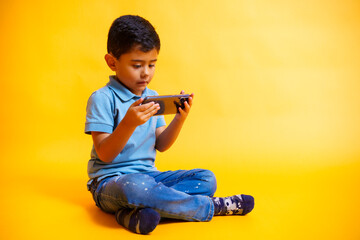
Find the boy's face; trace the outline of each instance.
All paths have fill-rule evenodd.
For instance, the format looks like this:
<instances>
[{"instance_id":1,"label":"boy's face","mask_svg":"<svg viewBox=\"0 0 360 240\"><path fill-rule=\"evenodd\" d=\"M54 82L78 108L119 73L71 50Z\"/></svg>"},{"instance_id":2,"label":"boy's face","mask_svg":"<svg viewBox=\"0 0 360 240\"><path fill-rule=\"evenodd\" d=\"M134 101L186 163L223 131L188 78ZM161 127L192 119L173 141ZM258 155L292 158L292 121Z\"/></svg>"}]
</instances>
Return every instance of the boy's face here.
<instances>
[{"instance_id":1,"label":"boy's face","mask_svg":"<svg viewBox=\"0 0 360 240\"><path fill-rule=\"evenodd\" d=\"M134 47L130 52L123 54L117 60L114 56L114 70L118 79L133 93L140 96L152 79L154 75L155 71L155 64L157 60L158 52L155 48L147 52L144 52L139 49L139 47Z\"/></svg>"}]
</instances>

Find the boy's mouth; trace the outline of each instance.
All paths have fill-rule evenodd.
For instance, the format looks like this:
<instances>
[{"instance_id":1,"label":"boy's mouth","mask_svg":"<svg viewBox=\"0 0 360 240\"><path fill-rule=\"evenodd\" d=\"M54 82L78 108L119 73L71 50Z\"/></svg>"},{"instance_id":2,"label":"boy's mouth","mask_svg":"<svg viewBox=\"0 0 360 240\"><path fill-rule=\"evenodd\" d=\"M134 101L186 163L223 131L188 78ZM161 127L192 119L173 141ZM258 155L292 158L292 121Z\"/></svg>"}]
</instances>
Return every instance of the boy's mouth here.
<instances>
[{"instance_id":1,"label":"boy's mouth","mask_svg":"<svg viewBox=\"0 0 360 240\"><path fill-rule=\"evenodd\" d=\"M139 85L147 85L147 81L141 81L136 83Z\"/></svg>"}]
</instances>

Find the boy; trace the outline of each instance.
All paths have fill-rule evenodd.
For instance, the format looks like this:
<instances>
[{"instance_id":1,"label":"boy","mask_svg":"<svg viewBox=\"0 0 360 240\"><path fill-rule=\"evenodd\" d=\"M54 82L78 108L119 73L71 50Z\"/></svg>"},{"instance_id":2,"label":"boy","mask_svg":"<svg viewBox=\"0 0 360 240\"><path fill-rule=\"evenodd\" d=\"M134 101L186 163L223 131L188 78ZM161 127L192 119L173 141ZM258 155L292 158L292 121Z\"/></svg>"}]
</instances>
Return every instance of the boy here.
<instances>
[{"instance_id":1,"label":"boy","mask_svg":"<svg viewBox=\"0 0 360 240\"><path fill-rule=\"evenodd\" d=\"M155 72L155 66L160 48L160 40L153 26L146 20L138 16L126 15L115 20L109 30L107 48L108 52L105 56L106 63L115 73L106 86L94 92L88 100L85 132L92 135L93 143L91 158L88 164L88 174L90 178L88 185L97 206L105 212L115 213L116 219L119 224L133 232L144 234L150 233L158 224L161 217L173 218L191 221L210 221L214 215L245 215L254 208L254 198L247 195L237 195L225 198L213 198L216 188L216 180L212 171L200 169L159 172L154 165L156 150L165 151L174 143L190 111L194 95L192 94L184 108L179 111L167 128L163 116L153 116L161 107L153 102L142 104L144 97L158 94L147 88Z\"/></svg>"}]
</instances>

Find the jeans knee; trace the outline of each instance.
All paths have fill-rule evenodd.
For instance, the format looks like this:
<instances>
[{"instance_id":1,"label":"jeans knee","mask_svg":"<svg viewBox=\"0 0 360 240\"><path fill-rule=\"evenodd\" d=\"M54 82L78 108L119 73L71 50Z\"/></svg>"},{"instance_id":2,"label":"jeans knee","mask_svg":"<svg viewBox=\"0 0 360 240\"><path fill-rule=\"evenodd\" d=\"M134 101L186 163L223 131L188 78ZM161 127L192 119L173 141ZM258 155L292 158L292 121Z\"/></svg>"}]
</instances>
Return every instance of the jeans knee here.
<instances>
[{"instance_id":1,"label":"jeans knee","mask_svg":"<svg viewBox=\"0 0 360 240\"><path fill-rule=\"evenodd\" d=\"M133 194L145 189L149 189L152 185L156 184L153 178L147 175L138 173L133 173L135 174L127 174L119 178L116 182L117 186L127 195L127 194L131 193Z\"/></svg>"},{"instance_id":2,"label":"jeans knee","mask_svg":"<svg viewBox=\"0 0 360 240\"><path fill-rule=\"evenodd\" d=\"M114 212L121 207L131 207L136 204L137 199L143 199L146 195L147 191L149 190L156 184L153 178L143 174L139 174L127 174L125 175L112 177L111 179L105 180L99 189L94 195L94 199L96 203L100 208L106 212Z\"/></svg>"},{"instance_id":3,"label":"jeans knee","mask_svg":"<svg viewBox=\"0 0 360 240\"><path fill-rule=\"evenodd\" d=\"M208 170L203 170L201 178L202 180L203 181L207 183L202 185L204 186L205 184L206 189L206 195L211 196L213 196L216 191L217 187L217 183L215 174L212 171Z\"/></svg>"},{"instance_id":4,"label":"jeans knee","mask_svg":"<svg viewBox=\"0 0 360 240\"><path fill-rule=\"evenodd\" d=\"M128 185L135 186L144 186L149 183L149 182L154 181L153 178L147 175L139 173L134 173L132 174L127 174L123 176L117 181L119 185L120 184L122 184L124 186Z\"/></svg>"}]
</instances>

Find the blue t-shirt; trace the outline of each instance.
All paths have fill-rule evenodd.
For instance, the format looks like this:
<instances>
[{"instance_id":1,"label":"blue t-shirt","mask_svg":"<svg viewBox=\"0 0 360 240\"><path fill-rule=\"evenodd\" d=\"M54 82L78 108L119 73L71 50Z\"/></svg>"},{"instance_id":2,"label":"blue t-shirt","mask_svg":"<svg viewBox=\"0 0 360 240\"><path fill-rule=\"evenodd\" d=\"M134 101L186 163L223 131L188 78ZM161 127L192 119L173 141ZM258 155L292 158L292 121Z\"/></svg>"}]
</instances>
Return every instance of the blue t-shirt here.
<instances>
[{"instance_id":1,"label":"blue t-shirt","mask_svg":"<svg viewBox=\"0 0 360 240\"><path fill-rule=\"evenodd\" d=\"M154 164L156 153L155 145L156 137L155 132L156 128L166 125L163 115L152 117L145 123L137 127L125 146L116 158L112 162L107 163L100 160L93 145L91 153L91 158L88 163L88 174L91 179L98 177L103 178L112 175L118 175L156 170ZM93 131L109 133L111 134L116 128L125 115L130 105L140 98L140 96L134 94L112 76L110 76L110 80L106 86L94 92L90 97L87 104L87 111L85 127L85 133L89 135ZM158 95L155 91L146 88L142 94L142 98L147 96Z\"/></svg>"}]
</instances>

